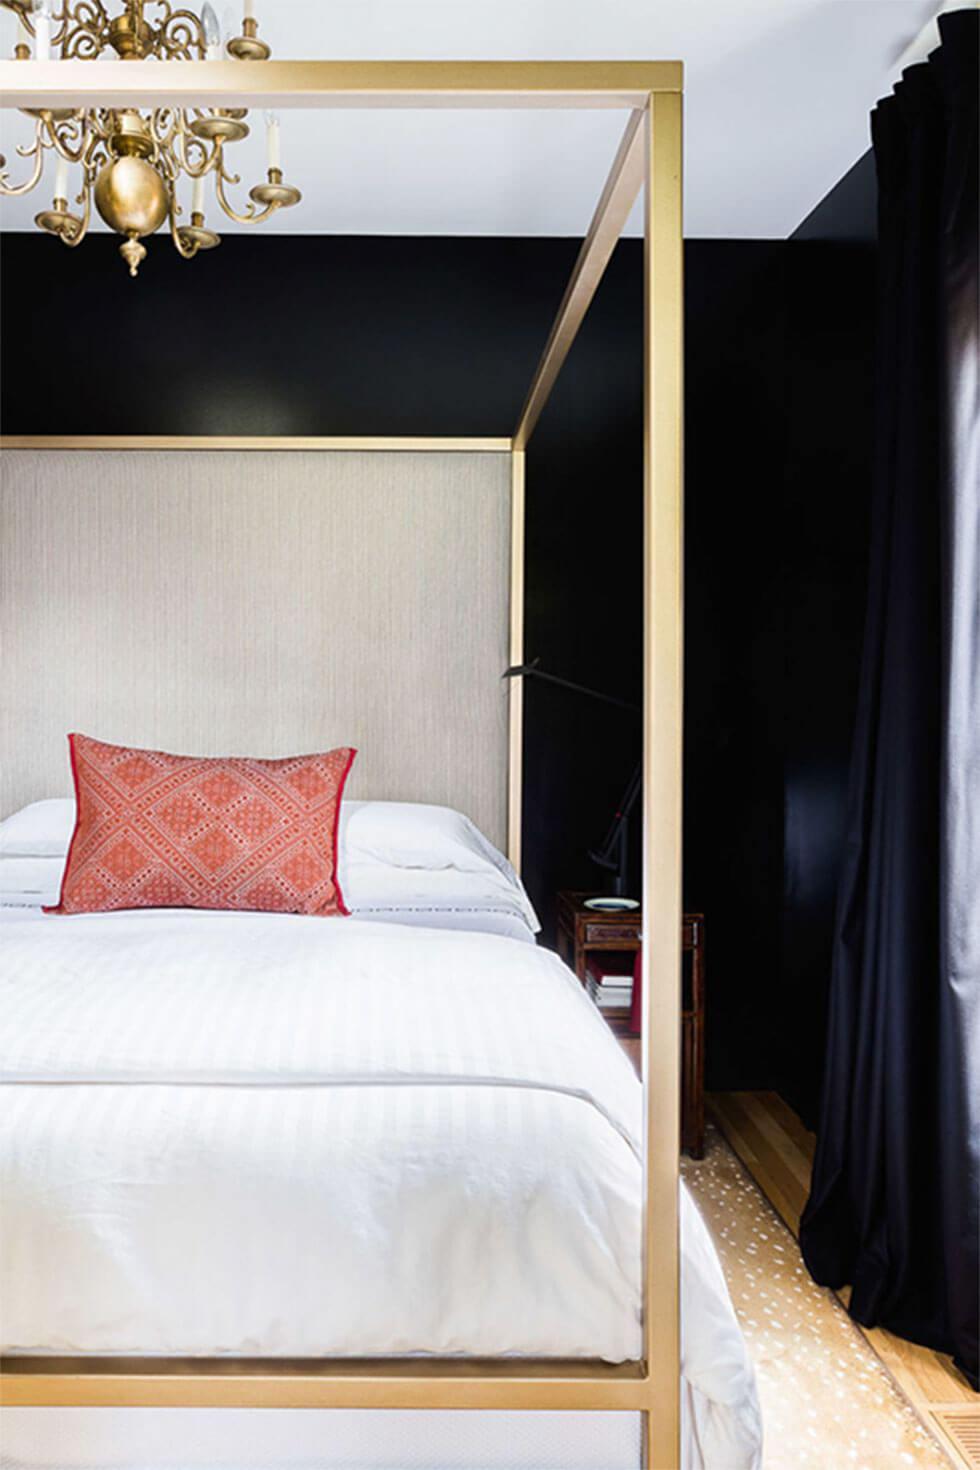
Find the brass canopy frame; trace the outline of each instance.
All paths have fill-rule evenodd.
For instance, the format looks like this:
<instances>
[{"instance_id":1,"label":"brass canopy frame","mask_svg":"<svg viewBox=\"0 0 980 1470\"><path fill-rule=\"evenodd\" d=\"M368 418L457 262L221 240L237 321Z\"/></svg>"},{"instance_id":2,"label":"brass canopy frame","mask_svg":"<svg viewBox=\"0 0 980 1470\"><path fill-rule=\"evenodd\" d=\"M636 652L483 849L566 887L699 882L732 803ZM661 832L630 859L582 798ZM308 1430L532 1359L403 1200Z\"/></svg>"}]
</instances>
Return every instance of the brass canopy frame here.
<instances>
[{"instance_id":1,"label":"brass canopy frame","mask_svg":"<svg viewBox=\"0 0 980 1470\"><path fill-rule=\"evenodd\" d=\"M510 442L513 496L511 660L523 661L523 511L527 445L641 186L645 186L644 341L644 867L642 897L645 929L656 941L644 947L643 1084L645 1093L642 1358L637 1364L519 1359L300 1360L12 1358L3 1363L2 1400L10 1405L108 1405L621 1410L641 1413L647 1470L677 1470L679 1463L678 1167L680 1011L682 627L682 66L675 62L265 62L259 66L220 62L20 64L0 61L0 86L5 106L46 110L68 107L485 108L609 108L629 111L626 129ZM519 857L522 708L520 681L513 681L511 705L511 851ZM232 447L215 439L200 447Z\"/></svg>"}]
</instances>

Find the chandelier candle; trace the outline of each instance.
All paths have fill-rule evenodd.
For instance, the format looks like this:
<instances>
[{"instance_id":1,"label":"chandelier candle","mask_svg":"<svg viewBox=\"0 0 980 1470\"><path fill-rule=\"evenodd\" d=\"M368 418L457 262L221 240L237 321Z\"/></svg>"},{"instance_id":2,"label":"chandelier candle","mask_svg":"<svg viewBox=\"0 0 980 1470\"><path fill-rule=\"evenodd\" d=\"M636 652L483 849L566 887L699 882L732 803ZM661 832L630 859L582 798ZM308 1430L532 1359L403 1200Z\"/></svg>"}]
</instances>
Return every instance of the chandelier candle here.
<instances>
[{"instance_id":1,"label":"chandelier candle","mask_svg":"<svg viewBox=\"0 0 980 1470\"><path fill-rule=\"evenodd\" d=\"M216 14L210 3L205 3L201 12L201 20L206 46L206 60L221 60L223 54L221 42L221 33Z\"/></svg>"},{"instance_id":2,"label":"chandelier candle","mask_svg":"<svg viewBox=\"0 0 980 1470\"><path fill-rule=\"evenodd\" d=\"M269 171L281 171L280 121L277 114L268 111L265 115L266 126L267 166Z\"/></svg>"},{"instance_id":3,"label":"chandelier candle","mask_svg":"<svg viewBox=\"0 0 980 1470\"><path fill-rule=\"evenodd\" d=\"M169 107L144 110L124 107L25 111L33 126L33 142L17 150L31 172L20 182L12 181L0 156L0 195L25 195L40 182L48 153L55 157L54 207L35 216L38 227L74 248L88 232L92 207L122 239L119 250L133 277L147 253L143 240L166 226L177 252L186 260L221 243L219 235L203 226L205 182L212 176L217 203L228 217L244 225L259 224L277 210L300 202L300 191L282 181L278 119L267 123L268 180L254 184L242 209L234 208L226 189L239 183L224 150L250 135L247 109ZM223 56L220 28L212 5L206 0L199 15L190 9L177 9L167 0L43 0L35 11L22 0L0 0L0 6L14 13L19 24L15 58L29 61L32 39L36 58L79 61L96 59L108 51L123 60L221 61ZM235 60L262 61L271 56L269 45L258 38L254 3L245 2L241 36L230 37L224 50ZM81 215L68 209L68 169L74 164L81 168ZM179 224L178 190L186 176L192 184L191 224Z\"/></svg>"},{"instance_id":4,"label":"chandelier candle","mask_svg":"<svg viewBox=\"0 0 980 1470\"><path fill-rule=\"evenodd\" d=\"M34 23L35 33L35 44L36 60L43 61L50 59L50 18L46 11L38 10Z\"/></svg>"},{"instance_id":5,"label":"chandelier candle","mask_svg":"<svg viewBox=\"0 0 980 1470\"><path fill-rule=\"evenodd\" d=\"M68 161L59 156L56 168L54 190L54 198L56 207L67 209L68 193Z\"/></svg>"}]
</instances>

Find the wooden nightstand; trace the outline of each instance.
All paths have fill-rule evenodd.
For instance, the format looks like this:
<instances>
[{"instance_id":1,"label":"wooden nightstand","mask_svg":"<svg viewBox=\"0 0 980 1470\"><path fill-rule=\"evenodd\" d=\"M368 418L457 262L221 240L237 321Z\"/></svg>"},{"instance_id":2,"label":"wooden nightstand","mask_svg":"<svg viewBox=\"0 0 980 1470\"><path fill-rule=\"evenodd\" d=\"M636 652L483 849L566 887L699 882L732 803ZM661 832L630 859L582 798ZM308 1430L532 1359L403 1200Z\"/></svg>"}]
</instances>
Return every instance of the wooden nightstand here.
<instances>
[{"instance_id":1,"label":"wooden nightstand","mask_svg":"<svg viewBox=\"0 0 980 1470\"><path fill-rule=\"evenodd\" d=\"M697 913L684 913L682 925L682 1050L681 1147L698 1159L704 1155L704 1078L705 932L704 915ZM586 965L588 953L635 952L640 948L643 915L639 910L599 913L583 906L591 894L563 891L558 894L558 954L572 968L583 985L586 981ZM630 1030L628 1017L604 1016L639 1071L640 1038Z\"/></svg>"}]
</instances>

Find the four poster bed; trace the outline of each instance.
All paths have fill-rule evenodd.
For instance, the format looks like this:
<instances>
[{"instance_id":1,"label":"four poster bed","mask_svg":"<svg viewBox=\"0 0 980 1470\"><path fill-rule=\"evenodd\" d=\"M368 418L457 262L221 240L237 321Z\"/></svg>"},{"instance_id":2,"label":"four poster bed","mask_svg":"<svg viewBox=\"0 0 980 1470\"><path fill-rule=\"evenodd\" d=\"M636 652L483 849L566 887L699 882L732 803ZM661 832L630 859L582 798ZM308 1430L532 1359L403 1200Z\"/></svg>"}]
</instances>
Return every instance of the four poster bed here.
<instances>
[{"instance_id":1,"label":"four poster bed","mask_svg":"<svg viewBox=\"0 0 980 1470\"><path fill-rule=\"evenodd\" d=\"M1 716L5 764L0 853L25 864L21 902L0 912L4 1075L4 1466L482 1466L756 1468L760 1435L752 1375L712 1245L678 1182L681 695L681 68L675 63L266 63L254 70L220 63L92 64L0 66L7 106L187 100L222 107L612 107L629 111L627 128L513 435L503 440L5 439L5 533L11 567L10 700ZM536 921L520 882L522 700L520 684L500 685L502 667L523 661L523 525L527 444L636 197L646 183L644 914L643 1087L569 970L532 942ZM350 916L154 908L41 915L38 861L64 867L75 816L62 779L64 731L80 727L130 742L277 756L339 740L359 746L363 785L340 805L338 877ZM187 600L171 545L210 547ZM86 634L92 583L110 600ZM168 639L153 636L162 609L184 621ZM43 854L23 833L46 823Z\"/></svg>"}]
</instances>

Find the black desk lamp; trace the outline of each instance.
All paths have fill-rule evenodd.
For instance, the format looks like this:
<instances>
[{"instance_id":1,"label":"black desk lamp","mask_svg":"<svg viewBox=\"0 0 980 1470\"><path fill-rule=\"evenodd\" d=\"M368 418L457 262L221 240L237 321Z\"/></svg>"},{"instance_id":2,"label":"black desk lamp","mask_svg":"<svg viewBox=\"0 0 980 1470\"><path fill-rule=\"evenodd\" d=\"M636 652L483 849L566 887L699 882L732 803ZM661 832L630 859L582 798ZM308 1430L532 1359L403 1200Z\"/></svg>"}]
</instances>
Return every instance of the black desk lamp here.
<instances>
[{"instance_id":1,"label":"black desk lamp","mask_svg":"<svg viewBox=\"0 0 980 1470\"><path fill-rule=\"evenodd\" d=\"M603 841L597 848L588 850L590 859L612 875L611 882L612 892L615 897L625 897L628 859L629 818L641 790L642 760L636 765L623 796L619 803ZM534 677L640 715L640 706L549 673L539 668L540 659L535 659L532 663L510 667L503 673L502 678Z\"/></svg>"}]
</instances>

